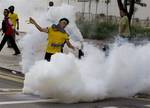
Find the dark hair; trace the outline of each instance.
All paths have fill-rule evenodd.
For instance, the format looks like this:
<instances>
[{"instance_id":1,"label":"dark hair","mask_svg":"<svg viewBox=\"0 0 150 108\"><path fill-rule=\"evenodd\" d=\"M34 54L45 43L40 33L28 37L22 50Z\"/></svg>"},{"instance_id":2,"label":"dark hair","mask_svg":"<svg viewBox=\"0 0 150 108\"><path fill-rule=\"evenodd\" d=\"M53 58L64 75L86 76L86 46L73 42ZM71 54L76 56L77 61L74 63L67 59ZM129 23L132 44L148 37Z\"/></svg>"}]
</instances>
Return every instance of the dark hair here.
<instances>
[{"instance_id":1,"label":"dark hair","mask_svg":"<svg viewBox=\"0 0 150 108\"><path fill-rule=\"evenodd\" d=\"M11 11L14 11L14 8L16 8L12 5L7 8Z\"/></svg>"},{"instance_id":2,"label":"dark hair","mask_svg":"<svg viewBox=\"0 0 150 108\"><path fill-rule=\"evenodd\" d=\"M6 10L9 14L9 10L8 9L4 9L5 12Z\"/></svg>"},{"instance_id":3,"label":"dark hair","mask_svg":"<svg viewBox=\"0 0 150 108\"><path fill-rule=\"evenodd\" d=\"M60 22L63 21L63 20L67 22L67 24L69 24L69 20L66 18L62 18L58 21Z\"/></svg>"},{"instance_id":4,"label":"dark hair","mask_svg":"<svg viewBox=\"0 0 150 108\"><path fill-rule=\"evenodd\" d=\"M54 2L52 1L50 1L49 4L50 7L54 5Z\"/></svg>"}]
</instances>

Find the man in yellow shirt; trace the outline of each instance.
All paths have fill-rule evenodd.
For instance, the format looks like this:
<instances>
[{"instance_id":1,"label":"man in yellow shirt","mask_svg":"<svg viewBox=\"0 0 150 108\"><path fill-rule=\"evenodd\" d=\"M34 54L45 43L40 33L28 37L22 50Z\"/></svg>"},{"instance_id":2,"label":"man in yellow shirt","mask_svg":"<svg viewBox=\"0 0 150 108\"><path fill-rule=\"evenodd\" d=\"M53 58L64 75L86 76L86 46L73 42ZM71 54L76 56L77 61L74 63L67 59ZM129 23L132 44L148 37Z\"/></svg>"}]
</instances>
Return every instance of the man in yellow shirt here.
<instances>
[{"instance_id":1,"label":"man in yellow shirt","mask_svg":"<svg viewBox=\"0 0 150 108\"><path fill-rule=\"evenodd\" d=\"M126 12L123 11L125 10L120 10L120 14L121 18L119 24L119 36L123 37L124 38L129 38L130 34L129 22Z\"/></svg>"},{"instance_id":2,"label":"man in yellow shirt","mask_svg":"<svg viewBox=\"0 0 150 108\"><path fill-rule=\"evenodd\" d=\"M14 12L15 7L13 6L11 6L8 8L10 12L9 15L9 19L10 19L12 23L14 28L14 32L13 37L15 41L15 33L18 33L16 31L16 27L18 31L19 29L19 19L17 14L15 13ZM8 47L11 47L11 45L9 41L8 42Z\"/></svg>"},{"instance_id":3,"label":"man in yellow shirt","mask_svg":"<svg viewBox=\"0 0 150 108\"><path fill-rule=\"evenodd\" d=\"M48 42L46 51L45 58L48 61L50 61L52 55L56 53L62 52L62 49L65 43L66 43L68 47L73 49L74 51L75 49L75 47L70 43L68 34L66 32L64 29L69 23L69 20L65 18L60 19L59 23L56 25L53 24L51 27L43 28L37 24L35 20L34 19L30 17L30 19L29 20L31 24L35 25L35 26L40 32L44 32L48 34Z\"/></svg>"}]
</instances>

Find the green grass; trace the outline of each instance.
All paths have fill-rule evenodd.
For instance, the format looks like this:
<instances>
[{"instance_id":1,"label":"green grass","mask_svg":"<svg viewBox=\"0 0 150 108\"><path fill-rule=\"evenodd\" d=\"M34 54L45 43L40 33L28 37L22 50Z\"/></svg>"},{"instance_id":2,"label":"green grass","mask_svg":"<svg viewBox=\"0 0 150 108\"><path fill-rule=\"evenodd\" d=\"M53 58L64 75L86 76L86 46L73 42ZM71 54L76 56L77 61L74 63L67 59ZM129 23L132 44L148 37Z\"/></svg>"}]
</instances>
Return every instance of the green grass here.
<instances>
[{"instance_id":1,"label":"green grass","mask_svg":"<svg viewBox=\"0 0 150 108\"><path fill-rule=\"evenodd\" d=\"M133 35L135 37L140 38L144 38L142 37L146 38L150 38L150 28L146 28L139 26L138 27L132 26L131 29L131 35Z\"/></svg>"},{"instance_id":2,"label":"green grass","mask_svg":"<svg viewBox=\"0 0 150 108\"><path fill-rule=\"evenodd\" d=\"M77 24L84 38L93 39L103 39L114 38L112 37L117 36L118 32L118 25L116 24L103 22L101 23L85 22L81 21L83 22L78 22ZM134 37L141 38L145 37L143 38L150 38L150 28L146 28L139 26L138 27L132 26L131 29L131 35Z\"/></svg>"}]
</instances>

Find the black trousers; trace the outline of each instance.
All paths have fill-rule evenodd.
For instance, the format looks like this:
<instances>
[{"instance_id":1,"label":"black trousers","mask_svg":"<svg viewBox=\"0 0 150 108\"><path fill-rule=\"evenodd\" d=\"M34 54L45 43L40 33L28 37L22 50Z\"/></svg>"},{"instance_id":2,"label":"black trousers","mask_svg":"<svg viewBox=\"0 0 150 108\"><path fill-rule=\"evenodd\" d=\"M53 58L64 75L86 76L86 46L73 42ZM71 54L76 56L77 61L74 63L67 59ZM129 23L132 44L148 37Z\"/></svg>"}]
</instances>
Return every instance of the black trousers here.
<instances>
[{"instance_id":1,"label":"black trousers","mask_svg":"<svg viewBox=\"0 0 150 108\"><path fill-rule=\"evenodd\" d=\"M15 28L13 33L12 36L14 40L15 42L16 40L16 35L15 34L16 32ZM11 42L8 40L7 42L7 46L11 48L12 46Z\"/></svg>"},{"instance_id":2,"label":"black trousers","mask_svg":"<svg viewBox=\"0 0 150 108\"><path fill-rule=\"evenodd\" d=\"M52 57L53 53L47 53L46 51L45 56L45 60L50 61L51 59L51 55Z\"/></svg>"},{"instance_id":3,"label":"black trousers","mask_svg":"<svg viewBox=\"0 0 150 108\"><path fill-rule=\"evenodd\" d=\"M7 41L9 41L11 43L13 50L14 48L15 53L20 53L20 51L17 45L16 44L16 43L13 37L11 36L4 35L4 36L0 44L0 51L1 51Z\"/></svg>"}]
</instances>

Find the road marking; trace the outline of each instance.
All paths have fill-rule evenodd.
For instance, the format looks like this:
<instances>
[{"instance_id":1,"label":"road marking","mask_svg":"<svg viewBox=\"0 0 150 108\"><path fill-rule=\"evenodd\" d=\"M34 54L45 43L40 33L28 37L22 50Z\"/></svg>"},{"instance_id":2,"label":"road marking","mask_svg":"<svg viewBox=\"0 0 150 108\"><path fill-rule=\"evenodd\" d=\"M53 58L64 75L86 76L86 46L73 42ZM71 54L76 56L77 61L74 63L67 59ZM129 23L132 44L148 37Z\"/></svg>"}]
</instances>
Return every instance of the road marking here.
<instances>
[{"instance_id":1,"label":"road marking","mask_svg":"<svg viewBox=\"0 0 150 108\"><path fill-rule=\"evenodd\" d=\"M23 83L24 81L25 80L15 78L13 77L2 75L0 75L0 79L1 78L13 81L20 83Z\"/></svg>"},{"instance_id":2,"label":"road marking","mask_svg":"<svg viewBox=\"0 0 150 108\"><path fill-rule=\"evenodd\" d=\"M22 104L35 103L39 103L52 102L58 102L58 100L56 99L40 99L38 100L32 100L18 101L10 101L0 102L0 105L4 105L15 104Z\"/></svg>"},{"instance_id":3,"label":"road marking","mask_svg":"<svg viewBox=\"0 0 150 108\"><path fill-rule=\"evenodd\" d=\"M22 92L0 92L0 95L11 95L22 94Z\"/></svg>"},{"instance_id":4,"label":"road marking","mask_svg":"<svg viewBox=\"0 0 150 108\"><path fill-rule=\"evenodd\" d=\"M115 106L108 106L106 107L102 107L105 108L119 108Z\"/></svg>"},{"instance_id":5,"label":"road marking","mask_svg":"<svg viewBox=\"0 0 150 108\"><path fill-rule=\"evenodd\" d=\"M18 89L10 88L0 88L0 92L5 92L18 91L22 91L22 89Z\"/></svg>"},{"instance_id":6,"label":"road marking","mask_svg":"<svg viewBox=\"0 0 150 108\"><path fill-rule=\"evenodd\" d=\"M150 98L139 98L135 97L137 98L133 97L127 97L123 99L135 99L141 101L146 101L150 102Z\"/></svg>"},{"instance_id":7,"label":"road marking","mask_svg":"<svg viewBox=\"0 0 150 108\"><path fill-rule=\"evenodd\" d=\"M0 72L0 75L8 76L20 79L24 80L24 77L13 74L9 73ZM14 72L16 71L12 71L12 73Z\"/></svg>"},{"instance_id":8,"label":"road marking","mask_svg":"<svg viewBox=\"0 0 150 108\"><path fill-rule=\"evenodd\" d=\"M132 98L135 99L145 101L150 101L150 99L146 98Z\"/></svg>"},{"instance_id":9,"label":"road marking","mask_svg":"<svg viewBox=\"0 0 150 108\"><path fill-rule=\"evenodd\" d=\"M143 105L146 107L150 107L150 105Z\"/></svg>"}]
</instances>

